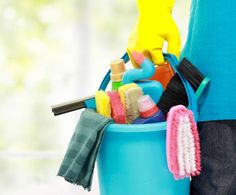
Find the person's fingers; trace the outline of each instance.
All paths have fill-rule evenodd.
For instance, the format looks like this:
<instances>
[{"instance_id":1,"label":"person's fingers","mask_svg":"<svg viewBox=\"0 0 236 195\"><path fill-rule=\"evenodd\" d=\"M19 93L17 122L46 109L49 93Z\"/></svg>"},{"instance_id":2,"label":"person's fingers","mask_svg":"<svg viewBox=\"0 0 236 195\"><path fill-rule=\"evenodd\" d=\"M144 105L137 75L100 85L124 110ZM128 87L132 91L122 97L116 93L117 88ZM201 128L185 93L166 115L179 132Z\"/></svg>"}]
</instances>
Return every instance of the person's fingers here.
<instances>
[{"instance_id":1,"label":"person's fingers","mask_svg":"<svg viewBox=\"0 0 236 195\"><path fill-rule=\"evenodd\" d=\"M173 30L169 32L172 33L167 36L168 46L168 53L176 55L178 57L180 56L181 42L180 35L178 30L176 26L172 29Z\"/></svg>"},{"instance_id":2,"label":"person's fingers","mask_svg":"<svg viewBox=\"0 0 236 195\"><path fill-rule=\"evenodd\" d=\"M158 37L155 37L155 39L153 39L151 44L150 45L148 51L150 54L150 58L153 63L157 65L163 64L165 62L162 51L164 40L164 38L160 36L156 36Z\"/></svg>"},{"instance_id":3,"label":"person's fingers","mask_svg":"<svg viewBox=\"0 0 236 195\"><path fill-rule=\"evenodd\" d=\"M142 54L143 50L141 49L142 43L142 41L143 37L139 37L137 31L138 33L137 29L137 25L135 28L135 29L130 35L128 39L128 45L126 51L128 53L130 60L132 64L135 68L139 68L141 66L139 65L133 60L132 53L134 51L141 52Z\"/></svg>"},{"instance_id":4,"label":"person's fingers","mask_svg":"<svg viewBox=\"0 0 236 195\"><path fill-rule=\"evenodd\" d=\"M129 56L129 58L132 64L135 68L139 68L141 66L139 65L133 60L132 53L134 51L138 51L133 49L127 48L126 51Z\"/></svg>"},{"instance_id":5,"label":"person's fingers","mask_svg":"<svg viewBox=\"0 0 236 195\"><path fill-rule=\"evenodd\" d=\"M163 58L162 48L158 49L160 48L154 48L156 49L152 49L149 51L151 56L151 61L156 65L160 65L165 63L164 56Z\"/></svg>"}]
</instances>

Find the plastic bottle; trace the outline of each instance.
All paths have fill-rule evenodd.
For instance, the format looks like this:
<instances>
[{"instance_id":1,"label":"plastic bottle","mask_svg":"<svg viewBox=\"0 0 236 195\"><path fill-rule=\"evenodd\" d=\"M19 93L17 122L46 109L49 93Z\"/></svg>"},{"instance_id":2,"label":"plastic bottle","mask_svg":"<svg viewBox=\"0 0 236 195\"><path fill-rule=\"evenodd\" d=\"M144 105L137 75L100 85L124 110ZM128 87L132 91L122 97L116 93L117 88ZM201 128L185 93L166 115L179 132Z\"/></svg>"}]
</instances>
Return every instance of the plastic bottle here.
<instances>
[{"instance_id":1,"label":"plastic bottle","mask_svg":"<svg viewBox=\"0 0 236 195\"><path fill-rule=\"evenodd\" d=\"M119 87L123 85L122 80L123 75L125 71L125 65L123 60L121 59L117 59L119 60L115 60L110 63L111 71L110 78L111 76L112 86L112 90L113 90L117 91Z\"/></svg>"},{"instance_id":2,"label":"plastic bottle","mask_svg":"<svg viewBox=\"0 0 236 195\"><path fill-rule=\"evenodd\" d=\"M134 120L133 124L142 124L153 123L165 121L165 117L164 115L158 108L155 104L151 97L148 95L144 95L138 99L138 107L140 112L140 116L138 119Z\"/></svg>"}]
</instances>

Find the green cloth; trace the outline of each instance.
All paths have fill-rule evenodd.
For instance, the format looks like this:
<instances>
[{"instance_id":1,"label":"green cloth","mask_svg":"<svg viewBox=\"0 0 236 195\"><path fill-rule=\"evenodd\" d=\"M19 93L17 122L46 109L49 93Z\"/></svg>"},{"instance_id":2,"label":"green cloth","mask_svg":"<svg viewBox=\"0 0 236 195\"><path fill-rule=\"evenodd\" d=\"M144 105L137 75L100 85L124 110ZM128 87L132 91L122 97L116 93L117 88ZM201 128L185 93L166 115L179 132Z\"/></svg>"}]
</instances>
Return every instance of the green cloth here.
<instances>
[{"instance_id":1,"label":"green cloth","mask_svg":"<svg viewBox=\"0 0 236 195\"><path fill-rule=\"evenodd\" d=\"M74 133L71 139L66 152L58 173L58 176L62 176L67 181L74 184L81 185L90 192L91 186L93 174L94 167L99 147L103 136L104 130L108 124L113 123L112 119L108 118L96 113L93 109L86 109L81 115L80 119L77 125Z\"/></svg>"}]
</instances>

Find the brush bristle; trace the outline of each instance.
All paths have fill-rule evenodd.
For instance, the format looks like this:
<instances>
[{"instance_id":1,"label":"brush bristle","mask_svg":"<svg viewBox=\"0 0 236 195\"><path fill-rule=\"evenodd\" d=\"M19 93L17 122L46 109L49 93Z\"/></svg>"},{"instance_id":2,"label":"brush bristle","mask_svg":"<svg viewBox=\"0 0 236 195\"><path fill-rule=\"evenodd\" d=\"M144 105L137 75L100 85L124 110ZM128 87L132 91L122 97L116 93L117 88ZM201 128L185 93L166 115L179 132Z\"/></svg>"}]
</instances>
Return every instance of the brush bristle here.
<instances>
[{"instance_id":1,"label":"brush bristle","mask_svg":"<svg viewBox=\"0 0 236 195\"><path fill-rule=\"evenodd\" d=\"M128 124L132 123L135 119L139 117L138 103L138 99L143 95L143 92L141 88L140 87L136 87L134 88L130 88L125 91L125 107L126 117L126 121Z\"/></svg>"},{"instance_id":2,"label":"brush bristle","mask_svg":"<svg viewBox=\"0 0 236 195\"><path fill-rule=\"evenodd\" d=\"M193 174L193 176L199 175L201 171L201 157L200 140L199 135L196 123L194 120L193 113L191 110L188 110L189 113L191 126L192 132L194 138L195 154L196 170Z\"/></svg>"},{"instance_id":3,"label":"brush bristle","mask_svg":"<svg viewBox=\"0 0 236 195\"><path fill-rule=\"evenodd\" d=\"M186 91L182 82L178 74L175 74L171 79L168 84L166 89L163 93L160 99L157 104L158 108L165 114L166 117L171 107L181 104L181 105L188 106L188 99Z\"/></svg>"},{"instance_id":4,"label":"brush bristle","mask_svg":"<svg viewBox=\"0 0 236 195\"><path fill-rule=\"evenodd\" d=\"M141 65L146 58L143 54L135 51L133 53L132 51L132 56L134 61L139 65Z\"/></svg>"},{"instance_id":5,"label":"brush bristle","mask_svg":"<svg viewBox=\"0 0 236 195\"><path fill-rule=\"evenodd\" d=\"M193 88L195 92L197 90L204 78L204 77L200 71L189 61L185 58L183 58L183 59L177 67L177 69L187 80Z\"/></svg>"},{"instance_id":6,"label":"brush bristle","mask_svg":"<svg viewBox=\"0 0 236 195\"><path fill-rule=\"evenodd\" d=\"M173 173L175 179L179 179L187 177L199 175L201 171L200 147L200 143L196 123L193 116L193 112L182 105L178 105L171 108L168 114L167 123L167 134L166 132L167 140L167 162L169 170Z\"/></svg>"}]
</instances>

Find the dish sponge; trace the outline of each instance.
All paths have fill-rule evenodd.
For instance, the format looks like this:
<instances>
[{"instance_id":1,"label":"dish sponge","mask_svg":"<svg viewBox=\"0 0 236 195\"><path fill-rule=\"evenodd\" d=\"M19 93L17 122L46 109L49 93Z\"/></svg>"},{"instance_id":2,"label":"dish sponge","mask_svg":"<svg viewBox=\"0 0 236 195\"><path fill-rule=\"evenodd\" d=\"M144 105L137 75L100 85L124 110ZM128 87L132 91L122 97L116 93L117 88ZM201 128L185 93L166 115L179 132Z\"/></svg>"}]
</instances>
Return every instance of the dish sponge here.
<instances>
[{"instance_id":1,"label":"dish sponge","mask_svg":"<svg viewBox=\"0 0 236 195\"><path fill-rule=\"evenodd\" d=\"M110 98L107 94L107 93L102 90L98 90L100 91L97 91L95 95L96 109L97 113L98 113L106 117L111 118L111 111L110 102Z\"/></svg>"}]
</instances>

